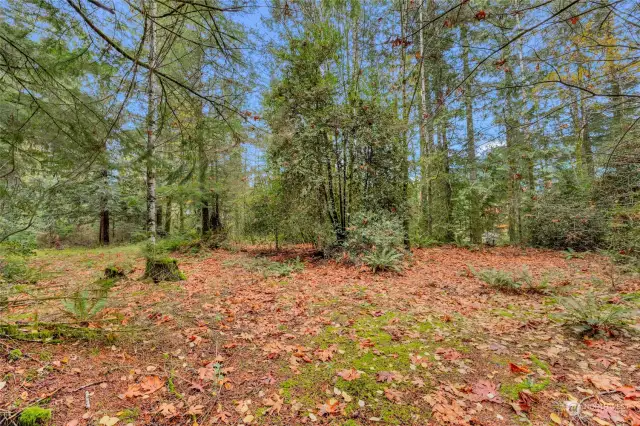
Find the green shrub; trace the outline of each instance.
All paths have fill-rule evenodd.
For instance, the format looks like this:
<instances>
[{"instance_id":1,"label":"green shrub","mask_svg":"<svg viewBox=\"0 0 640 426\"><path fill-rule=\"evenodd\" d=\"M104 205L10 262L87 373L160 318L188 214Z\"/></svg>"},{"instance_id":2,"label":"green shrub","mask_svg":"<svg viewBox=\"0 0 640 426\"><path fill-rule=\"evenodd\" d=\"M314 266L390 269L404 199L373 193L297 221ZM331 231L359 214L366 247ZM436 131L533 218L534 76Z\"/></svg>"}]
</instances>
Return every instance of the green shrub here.
<instances>
[{"instance_id":1,"label":"green shrub","mask_svg":"<svg viewBox=\"0 0 640 426\"><path fill-rule=\"evenodd\" d=\"M387 214L368 212L353 214L347 238L344 244L344 248L351 256L356 257L362 254L385 249L401 249L404 244L404 232L401 220L398 217Z\"/></svg>"},{"instance_id":2,"label":"green shrub","mask_svg":"<svg viewBox=\"0 0 640 426\"><path fill-rule=\"evenodd\" d=\"M26 259L23 257L12 255L6 255L0 259L0 278L1 278L11 283L22 283L33 284L37 282L37 273L27 265Z\"/></svg>"},{"instance_id":3,"label":"green shrub","mask_svg":"<svg viewBox=\"0 0 640 426\"><path fill-rule=\"evenodd\" d=\"M624 305L610 303L611 297L604 295L598 295L592 293L579 297L569 297L561 298L557 301L564 307L564 312L558 316L565 326L569 328L576 333L583 336L592 336L603 335L614 336L624 330L628 330L631 326L633 317L631 309Z\"/></svg>"},{"instance_id":4,"label":"green shrub","mask_svg":"<svg viewBox=\"0 0 640 426\"><path fill-rule=\"evenodd\" d=\"M640 202L628 207L619 207L613 211L611 222L611 232L608 238L609 248L615 255L617 261L629 264L634 264L640 267Z\"/></svg>"},{"instance_id":5,"label":"green shrub","mask_svg":"<svg viewBox=\"0 0 640 426\"><path fill-rule=\"evenodd\" d=\"M18 424L21 426L40 426L49 424L52 416L52 412L51 409L46 409L36 406L33 406L23 409L18 419Z\"/></svg>"},{"instance_id":6,"label":"green shrub","mask_svg":"<svg viewBox=\"0 0 640 426\"><path fill-rule=\"evenodd\" d=\"M377 249L368 253L363 256L363 260L372 270L372 272L376 273L380 271L387 271L400 272L402 269L402 263L403 255L399 252L392 248L386 247L387 248Z\"/></svg>"},{"instance_id":7,"label":"green shrub","mask_svg":"<svg viewBox=\"0 0 640 426\"><path fill-rule=\"evenodd\" d=\"M438 246L442 244L441 242L431 237L424 235L416 235L411 238L411 242L412 246L419 248L425 248L434 247Z\"/></svg>"},{"instance_id":8,"label":"green shrub","mask_svg":"<svg viewBox=\"0 0 640 426\"><path fill-rule=\"evenodd\" d=\"M589 202L589 194L582 194L576 188L574 192L553 192L541 198L534 207L528 221L528 231L530 243L534 246L561 250L572 249L576 251L594 250L603 247L607 236L608 228L605 213L594 204Z\"/></svg>"}]
</instances>

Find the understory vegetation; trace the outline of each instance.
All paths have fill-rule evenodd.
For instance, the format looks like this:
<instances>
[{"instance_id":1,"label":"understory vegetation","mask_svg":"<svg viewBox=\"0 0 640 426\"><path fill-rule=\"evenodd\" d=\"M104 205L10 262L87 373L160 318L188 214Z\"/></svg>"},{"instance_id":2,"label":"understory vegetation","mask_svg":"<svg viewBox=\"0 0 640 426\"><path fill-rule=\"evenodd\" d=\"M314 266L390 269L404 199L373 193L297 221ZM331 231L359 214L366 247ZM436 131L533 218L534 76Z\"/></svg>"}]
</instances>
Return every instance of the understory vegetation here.
<instances>
[{"instance_id":1,"label":"understory vegetation","mask_svg":"<svg viewBox=\"0 0 640 426\"><path fill-rule=\"evenodd\" d=\"M485 425L640 426L640 2L636 0L0 0L0 425L46 426L183 425Z\"/></svg>"}]
</instances>

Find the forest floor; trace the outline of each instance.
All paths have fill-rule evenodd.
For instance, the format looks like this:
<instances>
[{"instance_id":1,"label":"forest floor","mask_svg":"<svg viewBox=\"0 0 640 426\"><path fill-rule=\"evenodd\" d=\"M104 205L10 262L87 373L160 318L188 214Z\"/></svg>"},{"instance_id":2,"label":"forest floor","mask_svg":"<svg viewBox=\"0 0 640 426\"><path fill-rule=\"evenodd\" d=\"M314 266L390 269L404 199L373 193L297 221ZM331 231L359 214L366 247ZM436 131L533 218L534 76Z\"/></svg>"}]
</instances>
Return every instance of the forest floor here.
<instances>
[{"instance_id":1,"label":"forest floor","mask_svg":"<svg viewBox=\"0 0 640 426\"><path fill-rule=\"evenodd\" d=\"M346 266L314 256L312 249L299 246L277 253L251 248L235 252L219 250L177 257L187 280L155 284L141 279L145 264L136 246L105 249L42 251L30 262L44 277L29 287L3 315L2 320L19 324L20 334L0 340L0 410L15 411L36 404L52 409L54 425L103 425L316 424L353 425L385 424L420 425L617 424L640 425L640 340L638 333L607 339L579 339L560 324L555 316L562 311L556 301L556 295L581 294L594 289L611 289L610 265L606 259L590 253L581 258L559 252L514 248L494 248L476 251L452 247L417 249L405 272L373 274L363 267ZM106 307L87 325L101 333L77 337L60 330L57 344L28 341L53 323L74 323L60 310L62 297L101 278L105 266L115 262L131 262L132 271L110 290ZM488 268L519 272L525 266L536 280L548 280L552 294L514 294L497 291L476 277L473 272ZM621 297L639 299L640 278L615 275L615 292ZM32 299L52 298L33 304Z\"/></svg>"}]
</instances>

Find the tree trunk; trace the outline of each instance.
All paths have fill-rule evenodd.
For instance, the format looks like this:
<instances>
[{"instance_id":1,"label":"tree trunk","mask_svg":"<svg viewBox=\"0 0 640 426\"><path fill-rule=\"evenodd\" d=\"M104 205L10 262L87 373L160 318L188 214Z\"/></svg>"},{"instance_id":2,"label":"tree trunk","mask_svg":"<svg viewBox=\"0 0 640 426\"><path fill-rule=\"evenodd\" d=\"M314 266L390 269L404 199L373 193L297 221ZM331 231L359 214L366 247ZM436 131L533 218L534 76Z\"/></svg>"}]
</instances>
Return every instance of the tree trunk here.
<instances>
[{"instance_id":1,"label":"tree trunk","mask_svg":"<svg viewBox=\"0 0 640 426\"><path fill-rule=\"evenodd\" d=\"M515 115L513 101L513 80L511 71L505 71L505 100L503 113L505 126L506 146L508 169L507 187L508 195L508 232L510 243L514 244L518 242L519 229L518 228L519 202L519 183L520 177L517 166L517 158L518 156L515 132L518 130L517 119ZM505 58L509 58L510 54L510 49L505 49Z\"/></svg>"},{"instance_id":2,"label":"tree trunk","mask_svg":"<svg viewBox=\"0 0 640 426\"><path fill-rule=\"evenodd\" d=\"M203 129L203 105L201 101L196 111L197 121L196 134L198 150L199 164L199 178L198 176L201 204L201 234L204 235L208 234L210 230L209 205L209 195L207 189L207 181L209 165L209 161L205 149Z\"/></svg>"},{"instance_id":3,"label":"tree trunk","mask_svg":"<svg viewBox=\"0 0 640 426\"><path fill-rule=\"evenodd\" d=\"M401 74L402 96L402 118L403 122L402 139L403 149L404 153L403 158L403 205L401 210L404 234L404 244L406 249L410 249L409 227L410 223L409 216L409 158L408 136L409 106L407 99L407 76L406 72L407 52L407 45L405 38L407 34L407 20L408 10L406 9L407 3L405 0L401 0L401 9L400 13L401 23L401 38L402 42L401 49Z\"/></svg>"},{"instance_id":4,"label":"tree trunk","mask_svg":"<svg viewBox=\"0 0 640 426\"><path fill-rule=\"evenodd\" d=\"M101 206L99 226L99 245L108 245L110 241L109 228L109 221L108 198L106 192L108 189L108 170L105 168L102 172L104 191L100 201Z\"/></svg>"},{"instance_id":5,"label":"tree trunk","mask_svg":"<svg viewBox=\"0 0 640 426\"><path fill-rule=\"evenodd\" d=\"M221 230L222 226L220 214L220 203L219 196L216 192L213 197L212 210L210 217L210 230L215 232Z\"/></svg>"},{"instance_id":6,"label":"tree trunk","mask_svg":"<svg viewBox=\"0 0 640 426\"><path fill-rule=\"evenodd\" d=\"M470 71L469 62L469 47L468 32L466 24L463 24L461 28L461 42L463 50L463 75L466 79L464 89L465 92L464 97L466 121L467 157L469 172L469 176L471 188L470 195L469 226L471 243L478 244L482 242L482 227L479 195L475 187L477 179L477 172L476 153L474 129L473 112L473 103Z\"/></svg>"},{"instance_id":7,"label":"tree trunk","mask_svg":"<svg viewBox=\"0 0 640 426\"><path fill-rule=\"evenodd\" d=\"M171 231L172 219L172 201L171 197L168 197L166 203L165 216L164 231L166 235L169 235Z\"/></svg>"},{"instance_id":8,"label":"tree trunk","mask_svg":"<svg viewBox=\"0 0 640 426\"><path fill-rule=\"evenodd\" d=\"M157 204L156 209L156 226L159 234L164 234L163 227L163 210L162 205Z\"/></svg>"},{"instance_id":9,"label":"tree trunk","mask_svg":"<svg viewBox=\"0 0 640 426\"><path fill-rule=\"evenodd\" d=\"M109 209L103 209L100 213L100 220L99 243L101 245L107 245L110 243L109 226Z\"/></svg>"},{"instance_id":10,"label":"tree trunk","mask_svg":"<svg viewBox=\"0 0 640 426\"><path fill-rule=\"evenodd\" d=\"M431 191L430 165L433 140L433 136L431 110L431 97L426 70L425 51L423 6L419 8L419 25L420 31L419 35L421 64L420 69L420 84L421 106L420 129L420 152L421 184L420 186L421 196L422 229L430 236L432 235L432 227L431 204L432 200Z\"/></svg>"},{"instance_id":11,"label":"tree trunk","mask_svg":"<svg viewBox=\"0 0 640 426\"><path fill-rule=\"evenodd\" d=\"M149 39L149 48L148 61L149 65L147 95L147 115L146 119L147 131L146 160L147 211L147 230L149 233L149 242L155 246L157 232L156 215L156 178L154 160L156 140L157 124L157 103L158 99L155 78L155 69L158 65L156 55L156 30L154 21L157 10L155 0L148 0L148 14L147 19ZM149 16L154 18L149 20Z\"/></svg>"}]
</instances>

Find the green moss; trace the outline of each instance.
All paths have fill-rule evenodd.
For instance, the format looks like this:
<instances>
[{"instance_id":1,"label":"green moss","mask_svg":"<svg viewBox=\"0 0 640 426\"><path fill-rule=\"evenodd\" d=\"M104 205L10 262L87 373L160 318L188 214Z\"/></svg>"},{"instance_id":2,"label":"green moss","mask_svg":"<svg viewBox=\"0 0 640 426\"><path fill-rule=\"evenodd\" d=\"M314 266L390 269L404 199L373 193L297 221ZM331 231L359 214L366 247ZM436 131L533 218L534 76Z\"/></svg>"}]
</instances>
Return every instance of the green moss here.
<instances>
[{"instance_id":1,"label":"green moss","mask_svg":"<svg viewBox=\"0 0 640 426\"><path fill-rule=\"evenodd\" d=\"M512 400L517 400L519 397L519 393L524 390L528 390L534 393L539 392L543 390L550 384L550 378L545 378L541 381L537 382L532 378L527 378L521 382L514 383L508 384L502 384L500 391L501 393Z\"/></svg>"},{"instance_id":2,"label":"green moss","mask_svg":"<svg viewBox=\"0 0 640 426\"><path fill-rule=\"evenodd\" d=\"M137 407L130 409L126 409L122 411L117 413L117 416L123 424L129 423L133 422L139 417L140 413L139 409Z\"/></svg>"},{"instance_id":3,"label":"green moss","mask_svg":"<svg viewBox=\"0 0 640 426\"><path fill-rule=\"evenodd\" d=\"M185 275L179 270L177 259L166 257L149 257L146 261L146 265L144 278L151 278L155 283L162 281L180 281L185 279Z\"/></svg>"},{"instance_id":4,"label":"green moss","mask_svg":"<svg viewBox=\"0 0 640 426\"><path fill-rule=\"evenodd\" d=\"M422 368L409 373L411 364L411 354L422 354L433 351L435 343L428 335L415 339L403 337L397 341L390 333L396 328L401 332L420 328L425 335L436 327L429 321L418 322L411 316L388 312L378 317L372 316L368 310L349 327L356 335L358 339L352 340L345 332L345 328L332 326L324 328L320 334L310 340L307 346L326 349L329 345L336 345L339 349L330 362L308 364L301 367L301 374L290 378L281 384L283 395L288 402L294 398L305 406L314 407L329 397L324 390L336 388L348 394L352 399L346 406L346 413L359 412L366 418L377 417L387 424L405 424L414 423L416 415L424 414L424 408L392 403L384 395L384 389L391 384L376 382L376 373L380 371L396 371L401 374L421 377L428 383L428 376ZM358 379L347 381L336 375L340 370L352 368L363 372ZM407 381L392 384L400 391L410 392L413 386ZM368 339L375 345L371 348L362 349L358 341ZM358 400L366 401L365 409L358 406ZM288 367L283 362L283 372L288 372ZM450 327L451 323L443 323L442 327Z\"/></svg>"},{"instance_id":5,"label":"green moss","mask_svg":"<svg viewBox=\"0 0 640 426\"><path fill-rule=\"evenodd\" d=\"M22 411L18 419L18 424L21 426L32 426L47 425L51 419L52 413L51 409L46 409L36 406L31 406L33 407L28 407L23 410Z\"/></svg>"},{"instance_id":6,"label":"green moss","mask_svg":"<svg viewBox=\"0 0 640 426\"><path fill-rule=\"evenodd\" d=\"M52 359L52 355L50 352L46 351L42 351L41 353L40 351L39 357L41 361L49 361Z\"/></svg>"},{"instance_id":7,"label":"green moss","mask_svg":"<svg viewBox=\"0 0 640 426\"><path fill-rule=\"evenodd\" d=\"M13 349L15 350L11 350L8 354L8 359L11 361L15 361L20 360L23 356L23 354L20 349Z\"/></svg>"},{"instance_id":8,"label":"green moss","mask_svg":"<svg viewBox=\"0 0 640 426\"><path fill-rule=\"evenodd\" d=\"M120 279L125 277L126 275L124 268L114 265L110 265L105 268L104 273L105 279Z\"/></svg>"},{"instance_id":9,"label":"green moss","mask_svg":"<svg viewBox=\"0 0 640 426\"><path fill-rule=\"evenodd\" d=\"M532 354L530 357L530 359L534 365L538 366L538 367L544 371L549 375L551 375L550 366L536 356Z\"/></svg>"}]
</instances>

